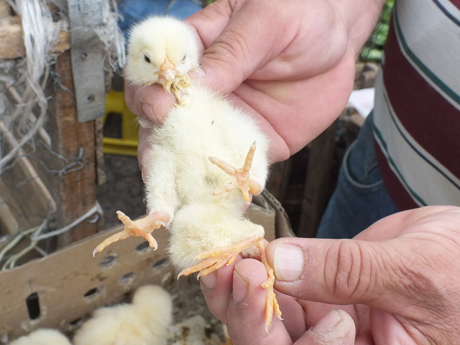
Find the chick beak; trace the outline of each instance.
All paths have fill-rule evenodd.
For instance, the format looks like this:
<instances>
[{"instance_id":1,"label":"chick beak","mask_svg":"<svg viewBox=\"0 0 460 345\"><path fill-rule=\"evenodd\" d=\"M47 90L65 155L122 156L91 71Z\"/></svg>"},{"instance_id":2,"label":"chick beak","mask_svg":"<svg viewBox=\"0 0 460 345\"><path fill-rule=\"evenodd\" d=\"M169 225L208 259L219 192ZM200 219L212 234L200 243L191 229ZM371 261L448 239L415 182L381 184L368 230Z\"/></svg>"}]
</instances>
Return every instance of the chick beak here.
<instances>
[{"instance_id":1,"label":"chick beak","mask_svg":"<svg viewBox=\"0 0 460 345\"><path fill-rule=\"evenodd\" d=\"M167 58L164 63L160 66L160 70L158 73L160 79L164 79L167 81L172 81L176 78L177 72L175 68L175 64L171 63Z\"/></svg>"}]
</instances>

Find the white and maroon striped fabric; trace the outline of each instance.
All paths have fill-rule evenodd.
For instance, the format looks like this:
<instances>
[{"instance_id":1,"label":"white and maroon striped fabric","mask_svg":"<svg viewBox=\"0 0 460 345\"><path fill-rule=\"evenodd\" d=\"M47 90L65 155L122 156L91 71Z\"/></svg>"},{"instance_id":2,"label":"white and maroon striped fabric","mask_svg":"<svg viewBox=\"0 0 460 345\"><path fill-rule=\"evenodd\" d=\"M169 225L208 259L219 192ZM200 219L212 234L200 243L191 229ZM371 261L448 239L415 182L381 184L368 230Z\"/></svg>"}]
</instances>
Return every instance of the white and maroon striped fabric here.
<instances>
[{"instance_id":1,"label":"white and maroon striped fabric","mask_svg":"<svg viewBox=\"0 0 460 345\"><path fill-rule=\"evenodd\" d=\"M374 113L374 133L377 158L383 179L390 195L398 208L402 210L427 205L460 205L460 0L396 0L391 26L376 87L376 97Z\"/></svg>"}]
</instances>

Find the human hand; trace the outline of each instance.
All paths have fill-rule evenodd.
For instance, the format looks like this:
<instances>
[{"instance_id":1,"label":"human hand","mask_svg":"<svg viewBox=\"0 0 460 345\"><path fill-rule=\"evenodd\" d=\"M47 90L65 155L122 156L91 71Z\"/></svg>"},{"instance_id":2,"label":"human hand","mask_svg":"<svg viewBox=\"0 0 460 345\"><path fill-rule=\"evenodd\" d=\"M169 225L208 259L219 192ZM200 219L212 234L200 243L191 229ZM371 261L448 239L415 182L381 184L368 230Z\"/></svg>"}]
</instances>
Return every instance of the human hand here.
<instances>
[{"instance_id":1,"label":"human hand","mask_svg":"<svg viewBox=\"0 0 460 345\"><path fill-rule=\"evenodd\" d=\"M270 158L272 162L284 160L307 144L337 118L347 101L353 85L355 60L358 53L371 31L378 16L383 0L372 1L364 0L345 1L327 0L270 0L222 0L215 2L188 18L187 22L196 28L205 50L201 61L205 76L197 79L201 83L226 94L235 105L244 109L254 117L271 141ZM136 87L126 82L126 103L135 114L149 119L157 124L161 124L175 101L173 96L165 94L160 86Z\"/></svg>"},{"instance_id":2,"label":"human hand","mask_svg":"<svg viewBox=\"0 0 460 345\"><path fill-rule=\"evenodd\" d=\"M275 284L284 321L273 320L269 335L264 334L264 312L265 290L259 287L266 277L264 266L252 259L240 260L234 267L228 267L208 276L202 278L203 290L210 310L228 326L229 334L234 337L234 344L316 344L311 328L331 309L344 309L354 318L357 329L356 344L453 344L458 342L460 317L458 313L460 304L460 209L452 207L426 207L392 215L374 224L352 240L334 240L287 238L275 240L267 246L268 260L275 269L277 279ZM342 315L331 311L329 331L321 334L327 338L326 344L336 344L334 336L338 338L337 327L344 327L350 334L354 329ZM341 338L343 344L353 344L348 341Z\"/></svg>"}]
</instances>

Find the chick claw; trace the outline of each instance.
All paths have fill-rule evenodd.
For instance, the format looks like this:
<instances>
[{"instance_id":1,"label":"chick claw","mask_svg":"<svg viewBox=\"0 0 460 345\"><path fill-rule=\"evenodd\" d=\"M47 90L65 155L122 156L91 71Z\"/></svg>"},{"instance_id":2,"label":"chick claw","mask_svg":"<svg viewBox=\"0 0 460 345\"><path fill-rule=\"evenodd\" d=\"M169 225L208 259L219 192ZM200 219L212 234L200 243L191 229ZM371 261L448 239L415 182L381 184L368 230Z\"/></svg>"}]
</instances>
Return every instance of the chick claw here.
<instances>
[{"instance_id":1,"label":"chick claw","mask_svg":"<svg viewBox=\"0 0 460 345\"><path fill-rule=\"evenodd\" d=\"M264 240L260 237L254 236L236 244L226 247L220 248L202 253L195 258L198 260L205 259L204 261L194 266L184 270L179 273L178 278L183 275L185 276L199 271L198 278L205 276L210 273L217 270L225 265L230 265L243 250L257 244L260 254L262 263L263 263L266 269L268 276L267 280L261 285L267 292L265 307L265 311L266 315L265 320L266 332L269 333L268 329L270 325L274 314L278 319L282 320L281 316L282 314L274 292L274 270L270 266L266 257Z\"/></svg>"},{"instance_id":2,"label":"chick claw","mask_svg":"<svg viewBox=\"0 0 460 345\"><path fill-rule=\"evenodd\" d=\"M127 238L131 236L142 236L148 241L150 246L156 250L158 246L156 241L151 234L152 231L161 227L168 220L164 215L156 212L149 215L143 218L133 221L121 211L117 211L118 217L124 225L124 230L118 233L117 233L106 239L95 248L93 252L93 257L99 252L101 252L108 246L113 243Z\"/></svg>"},{"instance_id":3,"label":"chick claw","mask_svg":"<svg viewBox=\"0 0 460 345\"><path fill-rule=\"evenodd\" d=\"M223 186L212 191L211 194L215 196L228 192L236 188L241 189L244 199L247 203L250 203L250 198L249 193L255 195L261 193L261 188L258 182L254 180L249 178L249 171L251 167L256 147L256 141L251 146L246 157L243 167L241 169L237 169L225 162L215 157L209 157L209 160L228 174L233 177L233 181Z\"/></svg>"},{"instance_id":4,"label":"chick claw","mask_svg":"<svg viewBox=\"0 0 460 345\"><path fill-rule=\"evenodd\" d=\"M258 247L260 254L262 263L263 263L266 269L268 276L267 280L260 286L267 290L266 302L265 306L266 310L266 315L265 322L266 330L267 335L269 333L268 329L271 323L273 316L273 312L279 320L283 320L282 315L276 296L274 292L274 280L275 282L274 272L273 268L269 264L266 255L265 248L265 244L263 240L258 242Z\"/></svg>"}]
</instances>

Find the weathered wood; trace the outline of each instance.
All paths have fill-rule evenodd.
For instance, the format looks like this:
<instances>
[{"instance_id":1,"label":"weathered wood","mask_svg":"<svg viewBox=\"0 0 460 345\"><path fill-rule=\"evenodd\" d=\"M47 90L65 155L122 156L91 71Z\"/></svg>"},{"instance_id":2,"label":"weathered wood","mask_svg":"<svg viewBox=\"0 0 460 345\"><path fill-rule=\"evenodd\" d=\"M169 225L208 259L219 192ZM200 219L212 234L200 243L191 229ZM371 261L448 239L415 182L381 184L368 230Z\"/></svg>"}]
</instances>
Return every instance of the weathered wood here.
<instances>
[{"instance_id":1,"label":"weathered wood","mask_svg":"<svg viewBox=\"0 0 460 345\"><path fill-rule=\"evenodd\" d=\"M9 202L5 196L9 194L9 188L0 180L0 235L11 234L18 232L20 228L16 213L13 209L19 206L17 205L10 205Z\"/></svg>"},{"instance_id":2,"label":"weathered wood","mask_svg":"<svg viewBox=\"0 0 460 345\"><path fill-rule=\"evenodd\" d=\"M103 148L103 118L98 118L100 119L95 120L95 133L96 167L96 176L97 185L99 186L103 184L107 181L107 177L105 171L105 166Z\"/></svg>"},{"instance_id":3,"label":"weathered wood","mask_svg":"<svg viewBox=\"0 0 460 345\"><path fill-rule=\"evenodd\" d=\"M281 201L285 198L292 166L292 160L288 158L288 160L274 164L270 167L270 171L269 178L266 185L266 189L277 199Z\"/></svg>"},{"instance_id":4,"label":"weathered wood","mask_svg":"<svg viewBox=\"0 0 460 345\"><path fill-rule=\"evenodd\" d=\"M23 38L23 32L20 18L16 16L14 17L6 18L0 21L0 60L8 60L26 56ZM60 31L59 38L55 46L51 50L51 52L56 53L64 52L70 48L70 32Z\"/></svg>"},{"instance_id":5,"label":"weathered wood","mask_svg":"<svg viewBox=\"0 0 460 345\"><path fill-rule=\"evenodd\" d=\"M48 179L48 183L52 186L53 194L59 206L56 217L56 227L60 228L69 224L84 214L96 204L96 196L95 137L95 130L94 121L78 123L71 66L70 52L66 51L57 58L54 71L60 76L60 83L63 87L55 84L52 100L49 105L48 110L51 115L48 122L52 143L52 150L69 159L76 159L83 149L84 165L78 170L65 172L60 176ZM97 232L98 225L84 222L59 238L59 246L63 246ZM66 163L60 160L60 169L64 169ZM50 162L51 166L57 162Z\"/></svg>"},{"instance_id":6,"label":"weathered wood","mask_svg":"<svg viewBox=\"0 0 460 345\"><path fill-rule=\"evenodd\" d=\"M335 145L334 139L336 134L337 120L309 145L310 152L302 209L299 227L296 234L300 237L314 237L329 199L334 188L333 175Z\"/></svg>"},{"instance_id":7,"label":"weathered wood","mask_svg":"<svg viewBox=\"0 0 460 345\"><path fill-rule=\"evenodd\" d=\"M7 19L11 16L10 12L10 8L8 4L4 0L0 0L0 21Z\"/></svg>"}]
</instances>

